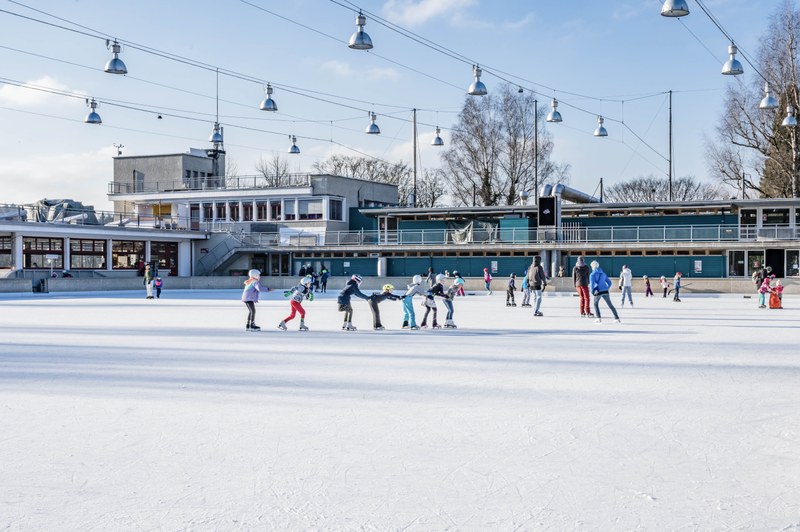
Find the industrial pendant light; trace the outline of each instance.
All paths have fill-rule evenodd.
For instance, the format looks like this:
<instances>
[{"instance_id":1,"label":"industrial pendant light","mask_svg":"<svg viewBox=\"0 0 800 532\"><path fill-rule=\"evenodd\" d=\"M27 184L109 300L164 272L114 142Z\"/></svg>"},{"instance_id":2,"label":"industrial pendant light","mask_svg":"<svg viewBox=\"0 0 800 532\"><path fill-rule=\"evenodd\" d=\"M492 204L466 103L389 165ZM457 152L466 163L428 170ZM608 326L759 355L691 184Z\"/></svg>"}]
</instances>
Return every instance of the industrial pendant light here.
<instances>
[{"instance_id":1,"label":"industrial pendant light","mask_svg":"<svg viewBox=\"0 0 800 532\"><path fill-rule=\"evenodd\" d=\"M765 110L770 110L778 108L778 103L775 97L771 94L768 82L765 82L764 88L765 94L759 105L759 108Z\"/></svg>"},{"instance_id":2,"label":"industrial pendant light","mask_svg":"<svg viewBox=\"0 0 800 532\"><path fill-rule=\"evenodd\" d=\"M444 142L440 135L440 129L437 125L436 130L436 135L434 139L432 140L431 145L439 147L444 146Z\"/></svg>"},{"instance_id":3,"label":"industrial pendant light","mask_svg":"<svg viewBox=\"0 0 800 532\"><path fill-rule=\"evenodd\" d=\"M111 44L109 40L106 40L106 46L111 48L113 56L105 65L104 70L106 73L119 74L127 74L127 69L125 63L118 57L121 50L121 47L116 39Z\"/></svg>"},{"instance_id":4,"label":"industrial pendant light","mask_svg":"<svg viewBox=\"0 0 800 532\"><path fill-rule=\"evenodd\" d=\"M380 134L380 130L378 126L375 122L377 117L375 113L370 113L371 120L371 124L366 128L365 133L375 135Z\"/></svg>"},{"instance_id":5,"label":"industrial pendant light","mask_svg":"<svg viewBox=\"0 0 800 532\"><path fill-rule=\"evenodd\" d=\"M370 37L363 29L366 23L366 18L360 10L356 18L357 30L350 38L348 46L349 48L359 50L368 50L374 48Z\"/></svg>"},{"instance_id":6,"label":"industrial pendant light","mask_svg":"<svg viewBox=\"0 0 800 532\"><path fill-rule=\"evenodd\" d=\"M606 128L603 126L604 120L602 116L598 116L597 121L598 125L593 134L594 136L599 137L607 137L608 135Z\"/></svg>"},{"instance_id":7,"label":"industrial pendant light","mask_svg":"<svg viewBox=\"0 0 800 532\"><path fill-rule=\"evenodd\" d=\"M84 119L84 122L88 124L102 124L102 120L100 116L96 111L98 105L95 99L93 97L90 102L90 100L86 98L86 104L91 110Z\"/></svg>"},{"instance_id":8,"label":"industrial pendant light","mask_svg":"<svg viewBox=\"0 0 800 532\"><path fill-rule=\"evenodd\" d=\"M681 17L689 14L688 4L687 4L686 0L665 0L661 10L661 15L667 17Z\"/></svg>"},{"instance_id":9,"label":"industrial pendant light","mask_svg":"<svg viewBox=\"0 0 800 532\"><path fill-rule=\"evenodd\" d=\"M223 144L223 129L218 122L215 122L212 132L211 136L209 137L209 141L213 144L215 149L219 148L219 146Z\"/></svg>"},{"instance_id":10,"label":"industrial pendant light","mask_svg":"<svg viewBox=\"0 0 800 532\"><path fill-rule=\"evenodd\" d=\"M794 106L790 105L786 107L787 115L782 122L780 126L789 127L797 127L798 123L795 115L795 111Z\"/></svg>"},{"instance_id":11,"label":"industrial pendant light","mask_svg":"<svg viewBox=\"0 0 800 532\"><path fill-rule=\"evenodd\" d=\"M562 118L560 113L557 109L558 105L558 101L554 98L551 103L551 111L547 114L546 119L547 122L557 123L562 122Z\"/></svg>"},{"instance_id":12,"label":"industrial pendant light","mask_svg":"<svg viewBox=\"0 0 800 532\"><path fill-rule=\"evenodd\" d=\"M722 75L739 75L743 73L742 63L736 59L735 54L738 53L738 49L734 43L732 42L728 48L729 58L724 64L722 70Z\"/></svg>"},{"instance_id":13,"label":"industrial pendant light","mask_svg":"<svg viewBox=\"0 0 800 532\"><path fill-rule=\"evenodd\" d=\"M265 92L267 96L260 104L260 109L266 111L270 111L274 112L278 110L276 102L272 99L273 89L268 82Z\"/></svg>"},{"instance_id":14,"label":"industrial pendant light","mask_svg":"<svg viewBox=\"0 0 800 532\"><path fill-rule=\"evenodd\" d=\"M288 153L291 154L300 154L300 150L298 146L296 144L296 136L294 135L290 135L289 138L290 138L292 142L292 146L288 149Z\"/></svg>"},{"instance_id":15,"label":"industrial pendant light","mask_svg":"<svg viewBox=\"0 0 800 532\"><path fill-rule=\"evenodd\" d=\"M479 96L486 95L487 91L486 87L484 83L480 81L480 76L482 75L482 71L479 66L473 64L473 74L475 78L471 85L469 87L467 93L473 96Z\"/></svg>"}]
</instances>

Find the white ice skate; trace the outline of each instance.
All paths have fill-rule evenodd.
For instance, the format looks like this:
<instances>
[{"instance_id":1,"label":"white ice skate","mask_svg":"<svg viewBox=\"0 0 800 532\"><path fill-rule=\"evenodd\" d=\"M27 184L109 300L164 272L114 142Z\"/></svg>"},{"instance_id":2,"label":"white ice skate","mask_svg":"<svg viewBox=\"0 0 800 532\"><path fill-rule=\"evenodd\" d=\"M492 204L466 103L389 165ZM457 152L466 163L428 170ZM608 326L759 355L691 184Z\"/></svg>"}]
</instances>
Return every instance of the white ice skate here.
<instances>
[{"instance_id":1,"label":"white ice skate","mask_svg":"<svg viewBox=\"0 0 800 532\"><path fill-rule=\"evenodd\" d=\"M277 327L282 330L285 331L287 330L287 327L284 321L281 321L278 325Z\"/></svg>"}]
</instances>

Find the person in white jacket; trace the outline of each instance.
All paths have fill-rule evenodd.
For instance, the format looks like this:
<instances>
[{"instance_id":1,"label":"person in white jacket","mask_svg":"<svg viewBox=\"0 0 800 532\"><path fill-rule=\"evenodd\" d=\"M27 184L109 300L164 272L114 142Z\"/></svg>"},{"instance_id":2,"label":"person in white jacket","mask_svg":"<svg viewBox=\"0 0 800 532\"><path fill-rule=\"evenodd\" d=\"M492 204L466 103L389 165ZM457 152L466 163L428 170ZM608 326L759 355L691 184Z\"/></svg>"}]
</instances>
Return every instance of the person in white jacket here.
<instances>
[{"instance_id":1,"label":"person in white jacket","mask_svg":"<svg viewBox=\"0 0 800 532\"><path fill-rule=\"evenodd\" d=\"M633 306L632 295L632 272L627 265L623 265L620 275L619 285L622 291L621 307L624 307L626 295L631 307Z\"/></svg>"}]
</instances>

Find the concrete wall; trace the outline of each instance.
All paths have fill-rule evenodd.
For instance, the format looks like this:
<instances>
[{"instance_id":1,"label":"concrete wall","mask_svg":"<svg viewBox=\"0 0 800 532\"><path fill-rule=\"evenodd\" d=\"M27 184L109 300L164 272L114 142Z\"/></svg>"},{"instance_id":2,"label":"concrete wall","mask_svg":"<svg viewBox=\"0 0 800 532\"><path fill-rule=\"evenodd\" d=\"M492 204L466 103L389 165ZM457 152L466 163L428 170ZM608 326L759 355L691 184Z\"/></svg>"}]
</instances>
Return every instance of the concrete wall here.
<instances>
[{"instance_id":1,"label":"concrete wall","mask_svg":"<svg viewBox=\"0 0 800 532\"><path fill-rule=\"evenodd\" d=\"M32 292L32 280L30 279L0 278L0 293L28 293Z\"/></svg>"}]
</instances>

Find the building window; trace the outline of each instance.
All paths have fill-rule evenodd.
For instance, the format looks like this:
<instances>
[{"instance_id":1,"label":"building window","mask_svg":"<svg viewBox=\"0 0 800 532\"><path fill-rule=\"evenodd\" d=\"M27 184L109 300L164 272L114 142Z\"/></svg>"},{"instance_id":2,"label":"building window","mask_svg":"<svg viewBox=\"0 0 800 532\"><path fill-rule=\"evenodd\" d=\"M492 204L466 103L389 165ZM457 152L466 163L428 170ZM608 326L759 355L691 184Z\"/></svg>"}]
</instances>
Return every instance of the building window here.
<instances>
[{"instance_id":1,"label":"building window","mask_svg":"<svg viewBox=\"0 0 800 532\"><path fill-rule=\"evenodd\" d=\"M282 203L284 204L283 215L283 219L288 221L289 220L296 220L295 205L295 199L287 199Z\"/></svg>"},{"instance_id":2,"label":"building window","mask_svg":"<svg viewBox=\"0 0 800 532\"><path fill-rule=\"evenodd\" d=\"M270 203L270 220L274 221L278 221L282 220L281 200L271 200Z\"/></svg>"},{"instance_id":3,"label":"building window","mask_svg":"<svg viewBox=\"0 0 800 532\"><path fill-rule=\"evenodd\" d=\"M160 275L164 275L167 271L171 275L177 275L178 253L178 243L174 242L151 242L151 260L156 262Z\"/></svg>"},{"instance_id":4,"label":"building window","mask_svg":"<svg viewBox=\"0 0 800 532\"><path fill-rule=\"evenodd\" d=\"M800 251L796 250L786 250L786 258L787 276L796 276L800 275Z\"/></svg>"},{"instance_id":5,"label":"building window","mask_svg":"<svg viewBox=\"0 0 800 532\"><path fill-rule=\"evenodd\" d=\"M0 237L0 268L10 268L12 265L12 237Z\"/></svg>"},{"instance_id":6,"label":"building window","mask_svg":"<svg viewBox=\"0 0 800 532\"><path fill-rule=\"evenodd\" d=\"M203 211L203 218L205 221L209 221L213 219L214 218L213 214L213 204L211 203L203 203L202 207Z\"/></svg>"},{"instance_id":7,"label":"building window","mask_svg":"<svg viewBox=\"0 0 800 532\"><path fill-rule=\"evenodd\" d=\"M740 211L740 225L745 226L755 226L757 223L757 213L755 209L744 209Z\"/></svg>"},{"instance_id":8,"label":"building window","mask_svg":"<svg viewBox=\"0 0 800 532\"><path fill-rule=\"evenodd\" d=\"M253 206L252 202L245 202L247 203L243 203L243 220L246 221L252 221L253 219Z\"/></svg>"},{"instance_id":9,"label":"building window","mask_svg":"<svg viewBox=\"0 0 800 532\"><path fill-rule=\"evenodd\" d=\"M329 199L329 219L334 220L343 221L343 201L338 199Z\"/></svg>"},{"instance_id":10,"label":"building window","mask_svg":"<svg viewBox=\"0 0 800 532\"><path fill-rule=\"evenodd\" d=\"M256 214L258 220L268 220L268 202L261 201L256 203Z\"/></svg>"},{"instance_id":11,"label":"building window","mask_svg":"<svg viewBox=\"0 0 800 532\"><path fill-rule=\"evenodd\" d=\"M105 269L105 262L106 240L75 239L70 239L70 269Z\"/></svg>"},{"instance_id":12,"label":"building window","mask_svg":"<svg viewBox=\"0 0 800 532\"><path fill-rule=\"evenodd\" d=\"M323 215L322 199L302 199L298 201L298 219L303 220L313 220L322 219Z\"/></svg>"},{"instance_id":13,"label":"building window","mask_svg":"<svg viewBox=\"0 0 800 532\"><path fill-rule=\"evenodd\" d=\"M790 218L789 215L789 209L762 209L762 225L775 225L788 226Z\"/></svg>"},{"instance_id":14,"label":"building window","mask_svg":"<svg viewBox=\"0 0 800 532\"><path fill-rule=\"evenodd\" d=\"M143 241L120 241L114 240L112 243L112 269L138 269L141 261L143 270L145 251L145 246Z\"/></svg>"},{"instance_id":15,"label":"building window","mask_svg":"<svg viewBox=\"0 0 800 532\"><path fill-rule=\"evenodd\" d=\"M41 238L27 237L23 239L23 256L25 268L48 268L63 269L63 239L57 238Z\"/></svg>"},{"instance_id":16,"label":"building window","mask_svg":"<svg viewBox=\"0 0 800 532\"><path fill-rule=\"evenodd\" d=\"M221 204L216 204L216 215L215 219L218 220L224 220L227 218L226 213L226 204L224 203L219 203Z\"/></svg>"},{"instance_id":17,"label":"building window","mask_svg":"<svg viewBox=\"0 0 800 532\"><path fill-rule=\"evenodd\" d=\"M229 207L229 214L230 212L229 221L240 221L240 216L239 201L233 201L228 203Z\"/></svg>"}]
</instances>

